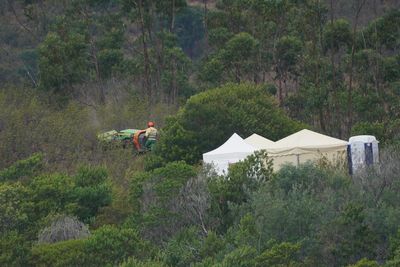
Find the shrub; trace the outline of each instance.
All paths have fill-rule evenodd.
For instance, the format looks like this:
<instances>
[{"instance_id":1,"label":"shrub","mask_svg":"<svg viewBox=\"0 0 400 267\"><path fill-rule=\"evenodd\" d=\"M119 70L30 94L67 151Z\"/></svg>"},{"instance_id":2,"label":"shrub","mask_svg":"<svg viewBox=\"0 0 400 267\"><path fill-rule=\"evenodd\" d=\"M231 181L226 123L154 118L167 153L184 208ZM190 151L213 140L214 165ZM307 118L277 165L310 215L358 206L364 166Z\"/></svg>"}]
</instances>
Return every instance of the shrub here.
<instances>
[{"instance_id":1,"label":"shrub","mask_svg":"<svg viewBox=\"0 0 400 267\"><path fill-rule=\"evenodd\" d=\"M197 228L192 227L192 228L185 229L169 241L166 247L165 252L165 261L168 266L172 266L181 267L189 266L200 259L200 255L201 239L200 233Z\"/></svg>"},{"instance_id":2,"label":"shrub","mask_svg":"<svg viewBox=\"0 0 400 267\"><path fill-rule=\"evenodd\" d=\"M243 205L241 213L250 211L255 219L256 230L260 233L258 237L261 250L267 249L266 245L271 239L280 242L299 242L305 240L309 240L304 245L304 250L312 249L313 243L317 239L324 239L320 235L324 235L324 231L329 230L330 225L340 214L340 209L347 204L348 197L356 193L350 190L350 179L345 175L322 169L312 164L306 164L298 167L290 166L283 167L270 182L266 183L250 196L249 205ZM340 233L344 235L344 228L340 228ZM329 228L321 230L325 226Z\"/></svg>"},{"instance_id":3,"label":"shrub","mask_svg":"<svg viewBox=\"0 0 400 267\"><path fill-rule=\"evenodd\" d=\"M132 256L134 256L139 259L143 259L150 255L151 253L149 246L145 241L141 240L137 232L132 229L121 229L111 226L105 226L95 231L91 237L86 241L85 250L91 263L87 266L103 266L108 264L115 265L120 263Z\"/></svg>"},{"instance_id":4,"label":"shrub","mask_svg":"<svg viewBox=\"0 0 400 267\"><path fill-rule=\"evenodd\" d=\"M35 205L35 215L39 218L47 216L51 212L59 213L63 213L67 211L71 212L71 205L74 201L72 193L74 188L74 184L72 180L69 176L61 174L48 174L35 177L32 181L29 186L32 199Z\"/></svg>"},{"instance_id":5,"label":"shrub","mask_svg":"<svg viewBox=\"0 0 400 267\"><path fill-rule=\"evenodd\" d=\"M23 177L32 177L35 173L36 175L37 171L41 169L42 165L43 155L39 153L37 153L26 159L18 161L9 167L1 171L0 172L0 181L13 180L17 180Z\"/></svg>"},{"instance_id":6,"label":"shrub","mask_svg":"<svg viewBox=\"0 0 400 267\"><path fill-rule=\"evenodd\" d=\"M249 201L251 194L266 182L272 181L273 177L272 161L268 157L266 151L257 151L257 152L249 156L243 161L233 164L229 168L227 177L215 177L209 176L208 186L211 194L212 202L212 207L211 212L214 217L219 219L219 230L223 232L230 226L237 217L230 208L230 206L234 205L238 206Z\"/></svg>"},{"instance_id":7,"label":"shrub","mask_svg":"<svg viewBox=\"0 0 400 267\"><path fill-rule=\"evenodd\" d=\"M160 156L166 161L184 160L188 163L196 163L201 157L203 153L216 147L222 143L235 132L244 137L248 136L253 133L257 133L265 135L272 140L276 140L294 132L302 128L301 124L288 118L284 112L280 109L273 97L266 92L264 87L247 84L228 84L219 88L207 91L191 97L177 115L168 119L154 153Z\"/></svg>"},{"instance_id":8,"label":"shrub","mask_svg":"<svg viewBox=\"0 0 400 267\"><path fill-rule=\"evenodd\" d=\"M131 193L131 198L137 211L136 216L141 223L143 232L146 236L155 240L159 241L180 230L180 227L190 224L191 220L187 220L183 213L188 202L183 193L190 189L185 187L191 177L196 177L196 171L193 167L183 162L172 162L161 168L156 169L150 172L137 174L132 178Z\"/></svg>"},{"instance_id":9,"label":"shrub","mask_svg":"<svg viewBox=\"0 0 400 267\"><path fill-rule=\"evenodd\" d=\"M157 261L153 261L149 260L145 261L140 261L134 258L129 258L129 259L123 262L119 267L168 267L163 262Z\"/></svg>"},{"instance_id":10,"label":"shrub","mask_svg":"<svg viewBox=\"0 0 400 267\"><path fill-rule=\"evenodd\" d=\"M349 265L348 267L378 267L379 265L376 261L365 259L367 258L364 258L362 259L353 265Z\"/></svg>"},{"instance_id":11,"label":"shrub","mask_svg":"<svg viewBox=\"0 0 400 267\"><path fill-rule=\"evenodd\" d=\"M38 96L31 91L25 89L11 88L4 91L0 92L0 139L0 168L4 168L11 165L17 161L35 155L35 156L26 161L18 162L18 170L22 172L22 168L28 171L30 167L34 167L34 161L40 166L40 156L34 153L41 152L44 158L45 167L50 166L52 170L57 167L63 166L65 168L71 167L71 163L81 162L88 159L88 153L96 148L96 132L93 125L89 121L89 110L82 107L74 103L70 103L65 109L57 110L41 102ZM12 175L15 180L20 173L14 173L13 168L9 170L8 175ZM30 173L23 173L23 176L28 176Z\"/></svg>"},{"instance_id":12,"label":"shrub","mask_svg":"<svg viewBox=\"0 0 400 267\"><path fill-rule=\"evenodd\" d=\"M63 215L56 217L53 221L50 226L43 229L39 235L39 243L54 243L67 240L74 239L79 239L88 237L90 234L89 230L86 225L81 222L75 218Z\"/></svg>"},{"instance_id":13,"label":"shrub","mask_svg":"<svg viewBox=\"0 0 400 267\"><path fill-rule=\"evenodd\" d=\"M385 132L385 126L383 123L373 122L358 122L353 126L351 130L351 134L352 136L357 135L363 135L367 134L369 135L373 135L378 139L376 140L382 141L386 140Z\"/></svg>"},{"instance_id":14,"label":"shrub","mask_svg":"<svg viewBox=\"0 0 400 267\"><path fill-rule=\"evenodd\" d=\"M29 222L29 216L32 211L32 204L27 197L28 190L18 182L13 184L5 183L0 183L0 233L5 233L12 230L24 230L28 226Z\"/></svg>"},{"instance_id":15,"label":"shrub","mask_svg":"<svg viewBox=\"0 0 400 267\"><path fill-rule=\"evenodd\" d=\"M143 259L151 255L151 250L147 243L140 239L136 231L131 229L121 229L110 226L105 226L94 232L93 235L86 239L80 239L64 241L51 244L40 244L33 247L31 261L32 265L37 266L106 266L110 265L114 266L119 264L130 257L134 257L139 259Z\"/></svg>"},{"instance_id":16,"label":"shrub","mask_svg":"<svg viewBox=\"0 0 400 267\"><path fill-rule=\"evenodd\" d=\"M301 247L299 243L294 243L284 242L279 244L275 245L270 249L267 250L260 255L256 259L257 266L290 266L294 267L297 266L301 266L298 255Z\"/></svg>"},{"instance_id":17,"label":"shrub","mask_svg":"<svg viewBox=\"0 0 400 267\"><path fill-rule=\"evenodd\" d=\"M96 215L100 207L106 206L111 203L111 185L108 180L108 174L104 168L98 167L83 166L79 169L77 174L73 178L75 185L74 189L73 194L76 199L77 205L76 209L74 213L81 219L85 221Z\"/></svg>"},{"instance_id":18,"label":"shrub","mask_svg":"<svg viewBox=\"0 0 400 267\"><path fill-rule=\"evenodd\" d=\"M51 244L47 244L37 245L32 248L31 263L35 266L61 267L64 266L86 266L88 260L90 260L90 256L85 253L86 239L79 239L77 240L70 240L62 242Z\"/></svg>"},{"instance_id":19,"label":"shrub","mask_svg":"<svg viewBox=\"0 0 400 267\"><path fill-rule=\"evenodd\" d=\"M209 231L208 231L207 235L204 239L203 244L201 248L200 255L204 258L214 257L214 256L219 254L225 246L225 243L223 239L218 236L215 232Z\"/></svg>"},{"instance_id":20,"label":"shrub","mask_svg":"<svg viewBox=\"0 0 400 267\"><path fill-rule=\"evenodd\" d=\"M255 266L255 259L257 255L256 249L252 247L248 246L242 246L244 247L240 247L225 255L225 257L222 263L222 267L250 267Z\"/></svg>"},{"instance_id":21,"label":"shrub","mask_svg":"<svg viewBox=\"0 0 400 267\"><path fill-rule=\"evenodd\" d=\"M6 233L2 232L0 235L0 266L27 266L29 261L31 242L27 241L24 236L20 234L16 231L10 231Z\"/></svg>"}]
</instances>

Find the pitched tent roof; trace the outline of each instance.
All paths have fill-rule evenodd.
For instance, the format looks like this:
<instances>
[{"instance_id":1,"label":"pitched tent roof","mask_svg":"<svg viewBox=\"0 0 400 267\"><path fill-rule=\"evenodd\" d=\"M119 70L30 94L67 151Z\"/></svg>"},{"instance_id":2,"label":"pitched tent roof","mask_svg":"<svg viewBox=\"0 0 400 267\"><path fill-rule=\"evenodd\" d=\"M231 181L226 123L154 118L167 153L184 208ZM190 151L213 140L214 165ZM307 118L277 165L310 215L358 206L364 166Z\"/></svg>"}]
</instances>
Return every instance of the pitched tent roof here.
<instances>
[{"instance_id":1,"label":"pitched tent roof","mask_svg":"<svg viewBox=\"0 0 400 267\"><path fill-rule=\"evenodd\" d=\"M234 133L226 142L219 147L213 150L203 154L203 160L205 163L209 163L213 164L216 170L220 175L226 173L230 164L235 163L246 158L248 156L252 154L257 149L251 145L247 144L240 136Z\"/></svg>"},{"instance_id":2,"label":"pitched tent roof","mask_svg":"<svg viewBox=\"0 0 400 267\"><path fill-rule=\"evenodd\" d=\"M255 134L253 134L245 139L245 142L257 148L258 149L267 149L274 145L275 142L272 141L264 137L254 133Z\"/></svg>"},{"instance_id":3,"label":"pitched tent roof","mask_svg":"<svg viewBox=\"0 0 400 267\"><path fill-rule=\"evenodd\" d=\"M274 143L272 147L267 149L268 155L273 160L274 170L277 171L285 164L292 164L296 166L309 161L315 162L324 158L333 164L344 162L346 159L347 145L347 141L345 141L331 137L308 130L304 129L280 140Z\"/></svg>"},{"instance_id":4,"label":"pitched tent roof","mask_svg":"<svg viewBox=\"0 0 400 267\"><path fill-rule=\"evenodd\" d=\"M335 138L318 133L312 131L310 130L304 129L284 138L277 141L273 145L267 152L274 153L281 153L285 151L289 152L289 150L296 154L297 153L301 154L301 152L314 151L321 151L321 152L333 150L346 148L348 143L349 142Z\"/></svg>"}]
</instances>

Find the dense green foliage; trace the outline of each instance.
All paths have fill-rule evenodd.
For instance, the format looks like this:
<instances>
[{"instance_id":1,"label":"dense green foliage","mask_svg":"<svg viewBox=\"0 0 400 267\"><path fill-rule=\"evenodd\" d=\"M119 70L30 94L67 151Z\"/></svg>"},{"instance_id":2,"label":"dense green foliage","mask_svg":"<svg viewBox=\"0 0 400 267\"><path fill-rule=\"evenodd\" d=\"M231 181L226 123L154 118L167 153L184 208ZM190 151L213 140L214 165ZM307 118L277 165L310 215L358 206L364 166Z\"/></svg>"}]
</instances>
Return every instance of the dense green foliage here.
<instances>
[{"instance_id":1,"label":"dense green foliage","mask_svg":"<svg viewBox=\"0 0 400 267\"><path fill-rule=\"evenodd\" d=\"M151 267L184 266L209 267L278 266L400 266L400 148L400 13L398 1L330 0L74 0L8 0L0 2L0 266L134 266ZM259 151L241 162L231 165L226 176L218 176L211 166L200 166L201 154L217 147L235 132L244 138L254 133L277 140L302 128L310 128L344 140L353 135L372 134L380 141L380 164L353 176L326 164L306 164L296 167L287 165L274 174L267 152ZM161 132L153 153L138 154L131 147L101 146L96 137L98 133L114 129L144 129L148 120L154 121Z\"/></svg>"},{"instance_id":2,"label":"dense green foliage","mask_svg":"<svg viewBox=\"0 0 400 267\"><path fill-rule=\"evenodd\" d=\"M228 138L235 132L240 135L244 136L248 136L254 133L264 134L273 140L277 140L294 132L301 129L301 124L288 118L278 107L272 96L268 94L264 87L247 84L227 84L225 86L204 92L191 97L176 116L169 118L163 130L162 137L157 145L156 154L168 161L180 160L184 160L189 163L196 163L202 154L216 147Z\"/></svg>"},{"instance_id":3,"label":"dense green foliage","mask_svg":"<svg viewBox=\"0 0 400 267\"><path fill-rule=\"evenodd\" d=\"M20 179L26 176L31 177L34 173L35 171L40 170L42 163L42 155L40 154L35 154L28 158L23 160L18 161L12 165L5 169L0 172L0 180L3 181L11 181L15 180Z\"/></svg>"},{"instance_id":4,"label":"dense green foliage","mask_svg":"<svg viewBox=\"0 0 400 267\"><path fill-rule=\"evenodd\" d=\"M2 246L4 246L4 254L2 254L2 265L6 265L10 264L17 259L23 260L22 265L27 259L28 255L16 254L15 250L25 252L29 243L23 243L23 235L30 242L34 241L39 233L40 229L47 224L48 219L57 214L64 213L78 216L82 220L87 221L92 219L97 215L99 208L103 207L111 203L111 187L107 180L108 180L107 174L104 169L91 167L82 167L75 176L71 176L56 173L52 174L33 174L37 169L37 165L41 164L39 155L34 155L33 157L16 163L12 167L5 170L1 173L12 173L8 170L13 170L14 175L12 182L3 182L0 186L0 194L1 198L0 205L1 214L0 219L0 223L2 242ZM35 164L31 164L29 169L27 162L35 162ZM15 245L5 247L15 241ZM83 177L85 179L85 183L80 182ZM27 177L28 172L31 176ZM96 181L95 185L92 181Z\"/></svg>"},{"instance_id":5,"label":"dense green foliage","mask_svg":"<svg viewBox=\"0 0 400 267\"><path fill-rule=\"evenodd\" d=\"M33 246L31 260L34 265L43 266L102 266L110 264L114 265L119 263L131 256L142 258L151 254L148 244L139 238L136 232L130 229L119 229L110 226L106 226L95 231L88 239L72 240L52 244L40 245Z\"/></svg>"},{"instance_id":6,"label":"dense green foliage","mask_svg":"<svg viewBox=\"0 0 400 267\"><path fill-rule=\"evenodd\" d=\"M9 1L1 6L2 21L12 21L11 26L3 22L0 32L2 43L0 71L0 82L19 86L27 85L45 93L53 105L64 105L72 99L92 107L106 104L112 96L120 94L121 86L140 94L141 99L154 103L161 102L175 106L197 92L220 86L228 82L252 82L261 86L266 86L276 93L280 105L286 108L291 116L327 133L340 137L347 137L359 123L372 122L382 124L389 128L382 141L392 141L397 135L398 123L392 123L399 113L399 40L398 25L400 14L395 3L389 2L311 0L301 1L286 0L272 1L247 0L229 1L222 0L191 1L118 1L110 0L100 1L74 0L67 4L53 2Z\"/></svg>"},{"instance_id":7,"label":"dense green foliage","mask_svg":"<svg viewBox=\"0 0 400 267\"><path fill-rule=\"evenodd\" d=\"M323 266L375 266L378 262L387 261L388 266L397 266L399 245L398 222L400 218L398 171L399 161L398 147L382 151L382 163L379 168L351 177L341 171L322 166L307 164L296 167L288 165L275 174L265 151L261 151L230 167L226 177L217 176L209 167L196 168L183 162L172 162L151 171L135 173L131 179L130 200L133 210L121 227L106 225L94 230L88 237L51 243L36 242L39 232L57 214L63 213L77 216L82 220L93 225L93 218L99 215L100 208L110 204L111 197L107 174L103 168L81 167L75 175L38 173L37 162L28 171L25 162L34 161L38 156L18 162L12 168L21 175L1 184L1 261L2 265L62 266L80 265L91 266L113 265L174 266Z\"/></svg>"},{"instance_id":8,"label":"dense green foliage","mask_svg":"<svg viewBox=\"0 0 400 267\"><path fill-rule=\"evenodd\" d=\"M173 162L161 168L156 169L151 172L139 173L134 175L132 185L132 195L131 199L137 209L133 219L135 223L140 223L144 236L157 241L163 240L161 237L167 237L177 232L182 227L186 225L191 218L184 218L183 211L185 207L185 197L182 193L182 189L186 184L190 178L195 177L196 173L193 167L182 162Z\"/></svg>"}]
</instances>

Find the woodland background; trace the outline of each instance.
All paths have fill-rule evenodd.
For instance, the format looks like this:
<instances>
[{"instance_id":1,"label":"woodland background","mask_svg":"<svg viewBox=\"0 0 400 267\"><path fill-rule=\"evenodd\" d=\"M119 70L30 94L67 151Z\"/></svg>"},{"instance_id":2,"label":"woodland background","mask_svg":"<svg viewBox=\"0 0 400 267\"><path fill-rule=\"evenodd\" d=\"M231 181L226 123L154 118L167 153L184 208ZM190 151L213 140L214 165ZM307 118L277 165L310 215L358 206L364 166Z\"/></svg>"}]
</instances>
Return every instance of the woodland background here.
<instances>
[{"instance_id":1,"label":"woodland background","mask_svg":"<svg viewBox=\"0 0 400 267\"><path fill-rule=\"evenodd\" d=\"M187 1L182 0L3 0L0 4L0 266L340 266L398 266L400 258L399 154L400 132L400 3L395 0L217 0ZM231 168L227 177L218 177L209 167L200 165L201 154L219 145L235 131L244 138L255 132L276 141L302 128L308 128L345 140L355 134L373 134L380 141L381 165L351 177L342 169L324 162L297 167L288 166L273 174L270 164L256 169L268 157L263 151ZM115 129L145 128L147 120L153 120L160 129L160 139L153 154L138 155L131 149L105 147L95 138L99 132Z\"/></svg>"}]
</instances>

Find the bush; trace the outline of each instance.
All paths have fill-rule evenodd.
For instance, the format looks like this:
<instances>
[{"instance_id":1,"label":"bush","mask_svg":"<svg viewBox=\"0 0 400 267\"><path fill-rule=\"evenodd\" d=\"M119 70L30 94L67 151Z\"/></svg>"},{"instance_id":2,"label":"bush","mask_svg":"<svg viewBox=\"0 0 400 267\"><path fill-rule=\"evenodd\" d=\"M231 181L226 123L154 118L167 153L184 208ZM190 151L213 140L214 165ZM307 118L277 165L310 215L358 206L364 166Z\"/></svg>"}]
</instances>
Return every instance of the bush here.
<instances>
[{"instance_id":1,"label":"bush","mask_svg":"<svg viewBox=\"0 0 400 267\"><path fill-rule=\"evenodd\" d=\"M74 184L72 180L69 176L61 174L45 174L47 175L36 176L31 182L29 186L32 199L35 205L35 214L38 218L42 218L46 216L51 212L58 213L71 213L73 208L71 205L74 201L73 194Z\"/></svg>"},{"instance_id":2,"label":"bush","mask_svg":"<svg viewBox=\"0 0 400 267\"><path fill-rule=\"evenodd\" d=\"M81 219L85 222L96 215L100 207L108 206L111 202L111 185L108 180L108 176L107 172L104 168L98 167L83 166L79 169L77 174L73 178L75 185L73 194L76 199L77 203L76 209L74 213Z\"/></svg>"},{"instance_id":3,"label":"bush","mask_svg":"<svg viewBox=\"0 0 400 267\"><path fill-rule=\"evenodd\" d=\"M220 254L223 249L226 245L223 239L219 237L215 232L209 231L204 239L201 249L200 253L201 257L206 258L213 257L216 255Z\"/></svg>"},{"instance_id":4,"label":"bush","mask_svg":"<svg viewBox=\"0 0 400 267\"><path fill-rule=\"evenodd\" d=\"M212 177L210 174L208 185L211 194L212 202L211 214L220 222L219 230L223 232L231 225L237 216L230 208L234 205L238 206L249 201L252 193L259 189L259 187L273 179L274 175L273 176L272 162L268 157L266 151L256 151L253 155L248 156L245 160L234 164L229 167L228 173L227 177Z\"/></svg>"},{"instance_id":5,"label":"bush","mask_svg":"<svg viewBox=\"0 0 400 267\"><path fill-rule=\"evenodd\" d=\"M81 220L87 222L96 215L100 207L103 207L111 203L111 187L106 170L104 168L84 166L80 168L75 176L70 176L63 174L51 174L41 175L34 178L29 185L31 199L35 204L36 212L35 216L44 217L51 213L63 213L76 215Z\"/></svg>"},{"instance_id":6,"label":"bush","mask_svg":"<svg viewBox=\"0 0 400 267\"><path fill-rule=\"evenodd\" d=\"M247 84L226 84L228 85L201 93L190 98L177 115L168 119L154 153L160 156L166 161L184 160L188 163L196 163L201 157L203 153L215 148L221 144L235 132L244 137L257 133L264 135L272 140L276 140L294 132L302 128L301 124L288 118L284 112L280 110L273 97L266 92L264 87Z\"/></svg>"},{"instance_id":7,"label":"bush","mask_svg":"<svg viewBox=\"0 0 400 267\"><path fill-rule=\"evenodd\" d=\"M151 251L147 243L140 239L136 231L131 229L121 229L110 226L105 226L94 232L92 236L87 239L83 239L71 240L49 244L37 245L32 248L31 264L35 266L98 266L117 265L131 257L142 259L150 256Z\"/></svg>"},{"instance_id":8,"label":"bush","mask_svg":"<svg viewBox=\"0 0 400 267\"><path fill-rule=\"evenodd\" d=\"M291 165L287 165L279 171L272 181L272 185L277 189L282 190L286 194L287 194L294 190L308 191L312 194L318 194L323 192L323 190L330 188L334 190L341 190L348 187L350 184L350 178L344 173L332 171L312 163L307 163L297 167Z\"/></svg>"},{"instance_id":9,"label":"bush","mask_svg":"<svg viewBox=\"0 0 400 267\"><path fill-rule=\"evenodd\" d=\"M386 140L385 132L386 132L384 124L375 122L376 123L366 122L358 122L353 126L351 130L351 134L352 136L357 135L373 135L378 139L376 140L382 141Z\"/></svg>"},{"instance_id":10,"label":"bush","mask_svg":"<svg viewBox=\"0 0 400 267\"><path fill-rule=\"evenodd\" d=\"M140 261L134 258L129 258L129 259L123 262L119 267L166 267L168 266L159 261L149 261L151 260L145 261Z\"/></svg>"},{"instance_id":11,"label":"bush","mask_svg":"<svg viewBox=\"0 0 400 267\"><path fill-rule=\"evenodd\" d=\"M56 110L49 106L42 103L37 95L33 94L32 91L11 88L5 92L0 92L0 139L0 169L9 166L17 161L31 156L35 153L42 152L45 159L46 165L70 167L67 163L78 162L87 157L86 152L95 149L96 141L96 132L93 126L89 122L89 110L81 107L74 103L70 103L64 110ZM18 168L32 164L34 160L39 160L39 155L26 162L21 162L18 166Z\"/></svg>"},{"instance_id":12,"label":"bush","mask_svg":"<svg viewBox=\"0 0 400 267\"><path fill-rule=\"evenodd\" d=\"M52 222L50 226L43 229L39 235L38 242L41 243L54 243L67 240L74 239L79 239L88 237L90 234L89 230L86 225L81 222L75 218L63 215L55 217Z\"/></svg>"},{"instance_id":13,"label":"bush","mask_svg":"<svg viewBox=\"0 0 400 267\"><path fill-rule=\"evenodd\" d=\"M50 244L37 245L32 248L31 264L35 266L61 267L72 266L86 266L88 260L90 260L90 256L85 253L86 240L81 239L79 240L71 240Z\"/></svg>"},{"instance_id":14,"label":"bush","mask_svg":"<svg viewBox=\"0 0 400 267\"><path fill-rule=\"evenodd\" d=\"M262 186L249 197L249 203L241 207L241 213L250 212L256 220L255 223L256 227L254 233L260 233L252 238L259 241L261 251L268 248L267 245L270 240L275 240L278 242L298 242L306 240L303 246L305 250L312 250L312 253L320 253L315 247L315 242L322 242L322 237L329 229L327 225L332 228L331 224L340 214L340 209L347 204L348 200L346 196L350 196L356 194L350 190L350 180L346 175L323 169L311 164L306 164L298 167L288 166L283 167L271 180ZM345 239L344 227L338 230ZM328 229L321 230L325 225Z\"/></svg>"},{"instance_id":15,"label":"bush","mask_svg":"<svg viewBox=\"0 0 400 267\"><path fill-rule=\"evenodd\" d=\"M11 231L6 233L3 231L0 235L0 266L27 266L29 260L31 243L25 239L23 235L19 234L15 231Z\"/></svg>"},{"instance_id":16,"label":"bush","mask_svg":"<svg viewBox=\"0 0 400 267\"><path fill-rule=\"evenodd\" d=\"M362 259L353 265L349 265L348 267L379 267L379 264L375 261L369 260L365 258Z\"/></svg>"},{"instance_id":17,"label":"bush","mask_svg":"<svg viewBox=\"0 0 400 267\"><path fill-rule=\"evenodd\" d=\"M103 266L108 264L115 265L120 263L132 256L134 256L139 259L143 259L152 254L148 244L145 241L141 240L137 232L132 229L121 229L111 226L104 226L93 233L93 235L86 241L85 248L85 252L89 258L90 263L86 266Z\"/></svg>"},{"instance_id":18,"label":"bush","mask_svg":"<svg viewBox=\"0 0 400 267\"><path fill-rule=\"evenodd\" d=\"M293 267L298 266L302 266L299 259L299 253L301 247L299 243L292 243L285 242L275 245L270 249L267 250L260 255L256 259L257 266L289 266Z\"/></svg>"},{"instance_id":19,"label":"bush","mask_svg":"<svg viewBox=\"0 0 400 267\"><path fill-rule=\"evenodd\" d=\"M29 216L32 212L32 204L27 196L28 190L18 182L13 184L5 183L0 183L0 233L5 233L12 230L17 230L21 231L25 229L30 223Z\"/></svg>"},{"instance_id":20,"label":"bush","mask_svg":"<svg viewBox=\"0 0 400 267\"><path fill-rule=\"evenodd\" d=\"M189 179L196 176L196 172L193 167L183 162L172 162L161 168L156 169L150 172L137 174L133 177L131 187L131 198L137 212L135 216L141 223L143 232L147 237L158 241L162 240L179 231L181 227L191 223L186 219L183 213L186 203L182 194Z\"/></svg>"},{"instance_id":21,"label":"bush","mask_svg":"<svg viewBox=\"0 0 400 267\"><path fill-rule=\"evenodd\" d=\"M201 238L200 233L196 228L188 228L179 233L172 239L168 243L165 250L165 261L168 266L172 266L181 267L189 266L200 259Z\"/></svg>"},{"instance_id":22,"label":"bush","mask_svg":"<svg viewBox=\"0 0 400 267\"><path fill-rule=\"evenodd\" d=\"M35 174L42 168L42 165L43 155L39 153L37 153L26 159L18 161L9 167L1 171L0 172L0 181L13 180L17 180L23 177L31 177Z\"/></svg>"},{"instance_id":23,"label":"bush","mask_svg":"<svg viewBox=\"0 0 400 267\"><path fill-rule=\"evenodd\" d=\"M255 266L255 259L257 255L257 252L255 248L248 246L245 246L238 248L227 254L226 254L224 259L222 263L222 267L250 267Z\"/></svg>"}]
</instances>

